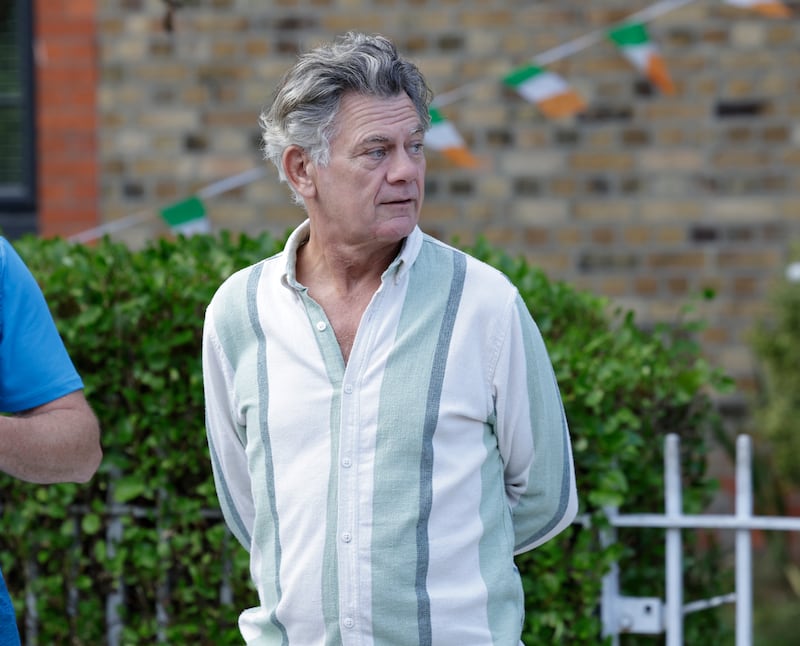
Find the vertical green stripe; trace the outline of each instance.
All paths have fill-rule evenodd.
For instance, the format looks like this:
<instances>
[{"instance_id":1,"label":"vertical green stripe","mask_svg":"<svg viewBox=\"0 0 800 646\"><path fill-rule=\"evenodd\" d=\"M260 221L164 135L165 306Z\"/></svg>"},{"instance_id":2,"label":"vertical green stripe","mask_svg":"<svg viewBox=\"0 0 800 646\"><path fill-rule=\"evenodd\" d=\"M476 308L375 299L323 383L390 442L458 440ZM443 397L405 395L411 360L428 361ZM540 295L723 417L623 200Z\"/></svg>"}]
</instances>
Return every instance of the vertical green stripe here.
<instances>
[{"instance_id":1,"label":"vertical green stripe","mask_svg":"<svg viewBox=\"0 0 800 646\"><path fill-rule=\"evenodd\" d=\"M280 580L281 554L279 523L276 504L276 497L271 447L268 424L269 400L269 387L266 360L266 338L259 319L257 300L258 286L263 265L258 263L250 274L247 286L247 300L249 320L258 343L257 368L257 381L259 397L258 426L263 450L265 475L264 480L271 512L274 552L275 574L274 578L276 607L282 596ZM277 617L274 608L269 619L280 633L282 646L288 646L288 636L285 628ZM269 557L264 560L269 563ZM264 576L263 581L269 581Z\"/></svg>"},{"instance_id":2,"label":"vertical green stripe","mask_svg":"<svg viewBox=\"0 0 800 646\"><path fill-rule=\"evenodd\" d=\"M561 423L562 431L560 447L561 451L560 456L562 467L560 475L561 481L559 500L558 505L548 523L543 526L539 531L533 533L525 542L528 543L535 541L549 532L563 519L569 500L571 475L568 462L566 458L568 427L565 415L562 412ZM557 381L554 386L558 388ZM553 374L553 379L555 383L555 377Z\"/></svg>"},{"instance_id":3,"label":"vertical green stripe","mask_svg":"<svg viewBox=\"0 0 800 646\"><path fill-rule=\"evenodd\" d=\"M492 418L484 431L484 442L487 456L481 468L481 480L482 486L480 506L480 514L484 530L479 545L479 559L482 578L487 590L487 616L493 644L516 644L519 634L520 623L524 618L524 599L520 578L514 565L513 557L514 535L513 524L505 490L502 456L500 456Z\"/></svg>"},{"instance_id":4,"label":"vertical green stripe","mask_svg":"<svg viewBox=\"0 0 800 646\"><path fill-rule=\"evenodd\" d=\"M225 518L229 525L233 526L231 531L240 543L249 551L251 548L251 537L245 526L243 521L235 505L226 480L222 475L222 470L216 448L210 434L207 435L209 447L210 458L212 462L216 488L223 510Z\"/></svg>"},{"instance_id":5,"label":"vertical green stripe","mask_svg":"<svg viewBox=\"0 0 800 646\"><path fill-rule=\"evenodd\" d=\"M387 362L380 397L375 459L373 544L381 550L373 550L372 569L373 629L375 646L391 646L408 643L415 633L421 635L430 634L430 627L419 626L431 622L424 600L426 593L418 591L418 583L427 567L427 545L417 545L422 534L418 522L425 510L420 508L430 496L432 447L425 448L426 421L431 405L422 406L435 392L431 385L444 322L452 299L451 286L455 269L451 251L425 242L410 274L406 298L400 318L394 346ZM429 481L422 483L413 477L415 472Z\"/></svg>"},{"instance_id":6,"label":"vertical green stripe","mask_svg":"<svg viewBox=\"0 0 800 646\"><path fill-rule=\"evenodd\" d=\"M246 334L248 330L243 334L242 326L231 325L233 321L240 321L247 316L246 284L239 279L245 274L238 274L230 277L225 300L217 302L213 311L215 331L226 359L232 366L238 366L241 353L251 338ZM252 538L235 506L228 482L223 476L217 449L211 434L207 433L210 457L214 470L215 483L220 503L226 516L226 521L233 527L232 531L238 540L249 550ZM236 427L238 438L244 445L247 439L243 428ZM245 298L240 298L242 289L245 290ZM234 294L237 298L230 298L229 294Z\"/></svg>"},{"instance_id":7,"label":"vertical green stripe","mask_svg":"<svg viewBox=\"0 0 800 646\"><path fill-rule=\"evenodd\" d=\"M536 531L521 540L517 540L517 547L536 540L551 530L563 517L569 501L570 483L570 471L567 459L568 443L568 429L563 406L559 400L558 404L562 431L558 438L537 433L537 428L533 420L547 415L547 411L537 411L532 400L530 414L534 435L534 447L538 456L548 455L547 463L543 464L541 460L534 460L529 478L530 482L544 478L560 477L560 497L554 509L547 505L541 509L542 513L551 513L550 518ZM536 353L536 348L542 347L541 340L533 338L533 328L522 323L524 345L527 356L527 369L528 391L532 393L544 388L536 384L536 380L551 380L556 393L560 392L548 357ZM530 316L522 299L518 297L516 304L521 322ZM557 469L550 468L557 463L561 467ZM520 504L525 504L524 497Z\"/></svg>"},{"instance_id":8,"label":"vertical green stripe","mask_svg":"<svg viewBox=\"0 0 800 646\"><path fill-rule=\"evenodd\" d=\"M340 610L337 543L336 538L338 503L338 463L340 431L341 388L336 386L331 402L330 425L331 449L331 466L329 476L326 518L326 532L321 575L323 616L326 627L326 635L325 642L327 646L339 646L342 642L339 620Z\"/></svg>"},{"instance_id":9,"label":"vertical green stripe","mask_svg":"<svg viewBox=\"0 0 800 646\"><path fill-rule=\"evenodd\" d=\"M429 385L423 434L423 445L420 463L420 494L419 517L417 527L417 564L415 585L418 605L419 646L429 646L432 641L432 634L430 610L430 601L427 591L427 577L429 562L428 524L432 505L433 491L433 436L438 423L439 408L446 365L453 330L464 284L466 261L464 255L453 252L453 276L436 348Z\"/></svg>"}]
</instances>

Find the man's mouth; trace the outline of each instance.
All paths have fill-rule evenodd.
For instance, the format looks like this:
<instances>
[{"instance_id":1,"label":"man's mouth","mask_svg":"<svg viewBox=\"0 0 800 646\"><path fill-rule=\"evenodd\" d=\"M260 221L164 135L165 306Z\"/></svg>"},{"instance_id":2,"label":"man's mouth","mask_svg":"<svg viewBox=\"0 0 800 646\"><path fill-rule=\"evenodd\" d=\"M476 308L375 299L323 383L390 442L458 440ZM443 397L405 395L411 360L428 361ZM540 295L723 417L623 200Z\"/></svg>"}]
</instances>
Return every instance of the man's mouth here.
<instances>
[{"instance_id":1,"label":"man's mouth","mask_svg":"<svg viewBox=\"0 0 800 646\"><path fill-rule=\"evenodd\" d=\"M412 198L397 198L399 199L388 200L384 200L381 204L392 205L399 204L401 205L413 203L415 200Z\"/></svg>"}]
</instances>

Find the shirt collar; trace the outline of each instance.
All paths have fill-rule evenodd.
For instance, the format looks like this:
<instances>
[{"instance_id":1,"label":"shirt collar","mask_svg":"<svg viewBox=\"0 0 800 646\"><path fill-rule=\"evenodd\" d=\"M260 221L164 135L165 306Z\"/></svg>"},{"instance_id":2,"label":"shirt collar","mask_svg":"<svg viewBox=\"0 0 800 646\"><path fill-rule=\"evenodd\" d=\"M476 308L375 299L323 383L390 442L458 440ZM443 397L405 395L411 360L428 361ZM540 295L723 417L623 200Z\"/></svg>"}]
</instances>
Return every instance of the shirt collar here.
<instances>
[{"instance_id":1,"label":"shirt collar","mask_svg":"<svg viewBox=\"0 0 800 646\"><path fill-rule=\"evenodd\" d=\"M394 279L395 284L399 283L403 277L407 274L417 257L422 245L423 234L417 225L413 230L404 241L399 253L383 274L382 279L384 281L391 277Z\"/></svg>"},{"instance_id":2,"label":"shirt collar","mask_svg":"<svg viewBox=\"0 0 800 646\"><path fill-rule=\"evenodd\" d=\"M423 236L420 227L416 226L403 242L400 252L382 275L382 282L392 277L396 285L410 269L417 257L422 246ZM281 280L284 285L296 290L302 290L306 289L298 282L296 276L296 263L298 249L309 240L310 232L310 222L307 218L303 223L298 226L290 235L284 247L285 261L285 267Z\"/></svg>"},{"instance_id":3,"label":"shirt collar","mask_svg":"<svg viewBox=\"0 0 800 646\"><path fill-rule=\"evenodd\" d=\"M310 221L307 219L290 234L284 247L285 263L284 272L281 278L282 283L287 287L297 290L301 290L306 289L296 280L296 262L298 249L309 240L310 232Z\"/></svg>"}]
</instances>

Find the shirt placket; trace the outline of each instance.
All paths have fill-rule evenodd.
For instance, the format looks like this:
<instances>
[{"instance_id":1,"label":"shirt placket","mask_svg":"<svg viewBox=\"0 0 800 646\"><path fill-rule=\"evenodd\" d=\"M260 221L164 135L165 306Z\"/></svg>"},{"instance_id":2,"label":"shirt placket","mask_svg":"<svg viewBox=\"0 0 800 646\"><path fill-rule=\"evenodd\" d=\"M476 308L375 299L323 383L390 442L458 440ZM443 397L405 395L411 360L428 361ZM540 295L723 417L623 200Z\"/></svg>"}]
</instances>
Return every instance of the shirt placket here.
<instances>
[{"instance_id":1,"label":"shirt placket","mask_svg":"<svg viewBox=\"0 0 800 646\"><path fill-rule=\"evenodd\" d=\"M368 602L363 596L372 584L369 574L370 562L362 562L359 558L368 560L370 551L364 543L369 539L362 535L358 528L369 524L359 517L362 499L368 493L362 488L372 486L372 482L359 482L359 476L368 472L359 468L362 462L373 461L373 456L364 454L362 437L365 415L368 419L374 412L362 410L362 406L377 406L377 402L368 401L363 395L366 385L363 380L365 362L369 360L375 341L374 336L377 332L375 325L385 294L384 289L380 287L364 312L344 375L342 386L341 429L339 459L339 522L338 526L341 628L343 646L353 646L369 643L364 636L370 633L371 627L361 625L371 613L361 606Z\"/></svg>"},{"instance_id":2,"label":"shirt placket","mask_svg":"<svg viewBox=\"0 0 800 646\"><path fill-rule=\"evenodd\" d=\"M352 371L346 369L342 389L342 405L340 447L338 468L339 472L339 503L337 533L337 545L340 598L340 620L343 645L357 644L358 626L357 627L359 582L358 569L358 552L359 538L357 532L358 489L356 455L355 449L358 433L358 386Z\"/></svg>"}]
</instances>

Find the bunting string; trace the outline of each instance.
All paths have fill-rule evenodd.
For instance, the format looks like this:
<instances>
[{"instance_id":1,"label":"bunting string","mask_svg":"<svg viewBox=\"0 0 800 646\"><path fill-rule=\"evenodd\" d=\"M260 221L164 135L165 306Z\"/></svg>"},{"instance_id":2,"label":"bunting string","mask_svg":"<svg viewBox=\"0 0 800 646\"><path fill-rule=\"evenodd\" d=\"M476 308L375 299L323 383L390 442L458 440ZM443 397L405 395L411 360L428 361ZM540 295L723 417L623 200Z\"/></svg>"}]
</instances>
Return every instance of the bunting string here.
<instances>
[{"instance_id":1,"label":"bunting string","mask_svg":"<svg viewBox=\"0 0 800 646\"><path fill-rule=\"evenodd\" d=\"M698 0L660 0L628 16L610 27L595 30L533 56L524 64L506 75L502 80L505 85L513 87L523 98L536 104L546 118L560 118L574 115L585 109L586 104L564 79L546 68L553 63L578 53L598 43L610 41L617 46L621 53L664 94L674 93L674 87L656 45L649 38L646 23ZM158 213L174 232L188 235L211 230L203 201L257 180L267 174L262 165L205 185L187 198L158 209L146 209L73 235L68 239L75 242L86 242L143 223ZM469 151L464 140L455 127L443 114L441 108L471 95L476 87L498 79L480 78L435 96L430 106L431 128L426 135L425 144L440 152L455 165L470 168L480 167L480 163ZM793 14L787 5L778 0L717 0L726 4L770 18L787 18Z\"/></svg>"},{"instance_id":2,"label":"bunting string","mask_svg":"<svg viewBox=\"0 0 800 646\"><path fill-rule=\"evenodd\" d=\"M607 39L608 29L604 28L583 35L545 51L531 58L530 61L537 66L545 66L574 55L594 45ZM683 6L696 2L698 0L662 0L653 5L632 14L618 23L618 27L630 23L646 23ZM433 107L440 108L455 102L470 95L474 88L489 82L497 82L491 78L483 78L461 86L438 95L432 101Z\"/></svg>"},{"instance_id":3,"label":"bunting string","mask_svg":"<svg viewBox=\"0 0 800 646\"><path fill-rule=\"evenodd\" d=\"M68 240L75 242L84 243L132 227L150 220L157 214L164 216L165 210L168 214L170 208L183 204L195 197L202 201L253 182L265 176L266 171L261 165L211 183L197 190L194 195L185 200L167 205L157 209L149 208L124 217L98 226L70 236ZM169 220L165 218L169 224Z\"/></svg>"}]
</instances>

